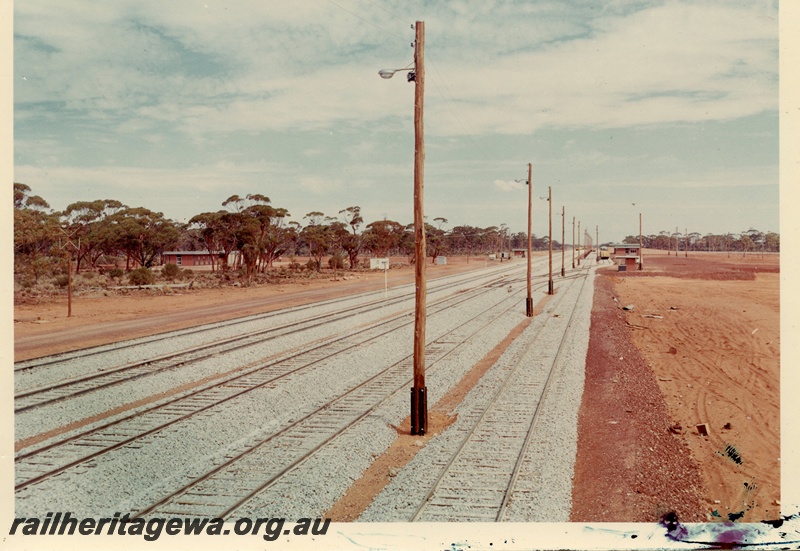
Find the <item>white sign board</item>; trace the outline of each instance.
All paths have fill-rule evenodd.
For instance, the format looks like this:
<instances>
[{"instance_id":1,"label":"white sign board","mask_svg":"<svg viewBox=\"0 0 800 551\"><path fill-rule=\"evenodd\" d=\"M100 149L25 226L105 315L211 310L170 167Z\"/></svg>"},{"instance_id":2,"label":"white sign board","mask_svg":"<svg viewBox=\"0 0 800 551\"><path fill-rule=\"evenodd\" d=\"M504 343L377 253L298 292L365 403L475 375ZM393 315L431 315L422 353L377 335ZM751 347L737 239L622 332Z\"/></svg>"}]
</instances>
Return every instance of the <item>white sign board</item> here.
<instances>
[{"instance_id":1,"label":"white sign board","mask_svg":"<svg viewBox=\"0 0 800 551\"><path fill-rule=\"evenodd\" d=\"M370 258L370 269L376 269L387 270L389 267L389 258Z\"/></svg>"}]
</instances>

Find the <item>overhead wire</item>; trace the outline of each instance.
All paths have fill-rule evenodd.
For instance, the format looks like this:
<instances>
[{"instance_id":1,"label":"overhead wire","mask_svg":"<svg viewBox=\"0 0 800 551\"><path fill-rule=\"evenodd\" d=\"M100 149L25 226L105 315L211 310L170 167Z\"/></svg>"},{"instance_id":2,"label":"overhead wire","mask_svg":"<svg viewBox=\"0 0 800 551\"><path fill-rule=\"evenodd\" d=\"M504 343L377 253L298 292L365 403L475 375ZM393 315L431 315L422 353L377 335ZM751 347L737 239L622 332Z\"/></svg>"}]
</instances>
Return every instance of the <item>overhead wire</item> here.
<instances>
[{"instance_id":1,"label":"overhead wire","mask_svg":"<svg viewBox=\"0 0 800 551\"><path fill-rule=\"evenodd\" d=\"M362 21L379 30L385 33L405 41L407 39L383 28L364 18L339 4L333 0L328 0L329 2L357 18Z\"/></svg>"},{"instance_id":2,"label":"overhead wire","mask_svg":"<svg viewBox=\"0 0 800 551\"><path fill-rule=\"evenodd\" d=\"M414 23L403 18L402 16L398 15L379 3L373 0L366 0L399 20L411 25L415 24Z\"/></svg>"}]
</instances>

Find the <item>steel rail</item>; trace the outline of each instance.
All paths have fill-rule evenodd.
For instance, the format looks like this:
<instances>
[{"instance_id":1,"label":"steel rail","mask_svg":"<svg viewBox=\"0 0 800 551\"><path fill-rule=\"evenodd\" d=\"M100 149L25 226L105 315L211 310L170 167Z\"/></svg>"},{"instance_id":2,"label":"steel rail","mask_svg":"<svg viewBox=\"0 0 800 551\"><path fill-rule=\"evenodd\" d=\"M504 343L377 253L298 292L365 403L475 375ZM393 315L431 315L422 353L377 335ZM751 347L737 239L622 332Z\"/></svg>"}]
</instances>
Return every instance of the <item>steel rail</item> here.
<instances>
[{"instance_id":1,"label":"steel rail","mask_svg":"<svg viewBox=\"0 0 800 551\"><path fill-rule=\"evenodd\" d=\"M178 357L182 358L186 355L239 343L214 353L219 354L265 343L264 336L268 334L267 340L276 339L321 326L370 309L375 305L390 306L407 301L407 295L384 301L375 301L267 329L263 329L180 350L175 352L131 363L97 373L60 382L56 384L27 391L15 395L15 401L52 392L72 386L104 378L108 381L79 389L74 391L20 406L13 410L16 414L116 385L131 381L146 376L203 361L207 357L192 358L158 367L152 364ZM437 288L432 292L441 292L455 286L467 284L494 276L485 275L460 281ZM280 332L294 327L300 328L280 334ZM133 373L126 377L117 377L121 373ZM257 338L261 339L256 342L241 342Z\"/></svg>"},{"instance_id":2,"label":"steel rail","mask_svg":"<svg viewBox=\"0 0 800 551\"><path fill-rule=\"evenodd\" d=\"M467 432L459 446L442 468L431 487L409 520L413 522L418 521L453 465L461 455L492 408L498 401L505 391L528 351L535 345L542 333L541 327L535 334L533 338L526 343L523 349L515 354L513 367L509 369L504 380L498 387L494 394L472 426ZM570 279L574 281L581 280L585 283L587 275L580 273ZM566 292L557 293L559 303L554 308L566 298ZM548 375L548 381L552 373L552 369L556 361L555 359ZM572 315L577 308L578 299L572 310ZM543 323L548 324L552 318L547 317Z\"/></svg>"},{"instance_id":3,"label":"steel rail","mask_svg":"<svg viewBox=\"0 0 800 551\"><path fill-rule=\"evenodd\" d=\"M357 423L372 413L397 393L405 390L412 380L407 374L412 354L407 356L387 367L296 421L236 454L227 457L226 461L148 506L136 512L135 516L142 517L159 509L159 514L193 514L186 511L173 511L162 507L181 498L180 506L187 506L186 496L201 491L196 488L203 484L213 484L212 477L219 475L225 479L225 469L233 469L240 473L248 470L240 464L280 437L287 437L293 429L300 427L307 421L336 409L338 403L345 402L358 392L366 389L371 383L393 385L378 402L355 414L316 442L311 448L281 467L277 472L246 490L245 495L236 496L233 503L227 504L224 510L203 511L199 514L226 518L243 505L268 488ZM512 295L498 302L497 307L508 301L512 302L511 306L503 309L480 326L443 353L439 350L429 350L431 362L425 367L428 372L434 371L442 361L495 321L517 307L518 296ZM432 348L439 341L456 332L465 326L486 315L485 310L425 345ZM194 507L214 507L209 503L197 503ZM331 425L329 421L316 421L320 425ZM220 499L219 492L215 492L215 498ZM246 483L238 478L239 485ZM203 495L209 493L207 489L202 491ZM346 410L347 406L339 406Z\"/></svg>"},{"instance_id":4,"label":"steel rail","mask_svg":"<svg viewBox=\"0 0 800 551\"><path fill-rule=\"evenodd\" d=\"M241 389L225 397L174 418L115 443L67 462L54 469L33 477L15 485L16 492L83 462L118 448L184 420L192 416L305 369L338 354L376 339L409 325L411 321L402 320L408 316L404 313L377 324L323 343L313 348L268 363L224 380L157 405L47 445L15 457L15 464L61 446L67 445L80 439L85 439L128 421L133 421L147 414L156 413L180 402L192 399L203 393L210 392L230 383L291 360L328 347L333 343L344 341L358 335L401 320L403 323L371 337L304 364L254 385ZM473 288L473 295L459 294L442 299L432 305L440 308L432 311L432 316L490 291L483 287Z\"/></svg>"},{"instance_id":5,"label":"steel rail","mask_svg":"<svg viewBox=\"0 0 800 551\"><path fill-rule=\"evenodd\" d=\"M286 314L288 312L296 312L333 304L356 300L373 295L382 295L384 290L377 290L306 304L228 320L195 326L190 328L158 333L149 336L111 344L88 347L18 362L15 363L14 372L20 372L91 356L166 340L251 322L258 321ZM488 277L492 277L498 272L508 271L507 266L500 268L493 268L488 271L482 271L476 275L472 273L462 273L449 275L434 279L431 283L446 282L442 287L432 287L433 292L465 283L469 283ZM391 290L413 289L413 284L403 284ZM370 303L374 305L382 304L385 300L377 300ZM402 296L406 298L413 296L413 291ZM453 282L448 280L457 279Z\"/></svg>"}]
</instances>

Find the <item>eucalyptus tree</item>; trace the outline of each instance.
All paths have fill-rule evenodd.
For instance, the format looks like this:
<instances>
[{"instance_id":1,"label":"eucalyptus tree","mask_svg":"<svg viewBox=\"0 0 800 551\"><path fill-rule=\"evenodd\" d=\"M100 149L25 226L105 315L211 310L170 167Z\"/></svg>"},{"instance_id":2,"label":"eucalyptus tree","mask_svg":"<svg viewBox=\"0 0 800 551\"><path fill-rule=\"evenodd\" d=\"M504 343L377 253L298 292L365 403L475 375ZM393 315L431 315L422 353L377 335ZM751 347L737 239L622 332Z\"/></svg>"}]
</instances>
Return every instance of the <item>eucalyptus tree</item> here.
<instances>
[{"instance_id":1,"label":"eucalyptus tree","mask_svg":"<svg viewBox=\"0 0 800 551\"><path fill-rule=\"evenodd\" d=\"M175 222L164 217L163 213L155 212L143 207L122 209L108 216L100 229L101 239L108 249L115 249L126 255L126 269L130 269L131 260L142 267L150 267L163 251L173 246L178 240L180 236Z\"/></svg>"},{"instance_id":2,"label":"eucalyptus tree","mask_svg":"<svg viewBox=\"0 0 800 551\"><path fill-rule=\"evenodd\" d=\"M224 220L225 216L229 214L227 211L219 211L215 212L206 212L196 215L190 219L187 225L191 229L197 232L199 236L210 255L212 272L216 271L218 263L222 260L222 269L226 270L228 256L234 249L235 243L232 239L228 238Z\"/></svg>"},{"instance_id":3,"label":"eucalyptus tree","mask_svg":"<svg viewBox=\"0 0 800 551\"><path fill-rule=\"evenodd\" d=\"M363 223L363 218L361 215L361 210L359 206L352 206L339 211L339 214L343 216L345 224L350 226L352 233L346 235L342 234L338 234L338 242L341 248L346 251L351 270L357 268L358 264L358 256L362 245L362 241L361 237L358 233L358 229Z\"/></svg>"},{"instance_id":4,"label":"eucalyptus tree","mask_svg":"<svg viewBox=\"0 0 800 551\"><path fill-rule=\"evenodd\" d=\"M317 271L321 271L322 265L322 258L328 253L331 248L331 229L325 222L325 216L322 212L316 211L312 211L303 217L310 222L300 231L300 238L301 244L307 248L310 256L314 261Z\"/></svg>"},{"instance_id":5,"label":"eucalyptus tree","mask_svg":"<svg viewBox=\"0 0 800 551\"><path fill-rule=\"evenodd\" d=\"M445 253L447 249L447 232L442 229L426 223L425 226L427 255L432 258L432 263L436 263L436 259L441 255Z\"/></svg>"},{"instance_id":6,"label":"eucalyptus tree","mask_svg":"<svg viewBox=\"0 0 800 551\"><path fill-rule=\"evenodd\" d=\"M67 206L60 216L63 224L77 246L75 272L79 273L84 260L88 262L90 268L94 268L99 258L105 253L110 252L106 246L108 234L104 230L104 225L107 224L108 217L127 207L117 200L106 199L91 201L78 201Z\"/></svg>"},{"instance_id":7,"label":"eucalyptus tree","mask_svg":"<svg viewBox=\"0 0 800 551\"><path fill-rule=\"evenodd\" d=\"M53 267L52 255L60 254L58 250L59 241L63 236L58 217L50 208L46 200L39 196L30 194L31 188L25 184L19 183L13 183L14 247L14 268L16 273L25 273L29 275L36 281Z\"/></svg>"},{"instance_id":8,"label":"eucalyptus tree","mask_svg":"<svg viewBox=\"0 0 800 551\"><path fill-rule=\"evenodd\" d=\"M398 248L403 237L406 227L396 221L388 220L378 220L367 225L362 235L365 246L373 252L378 257L388 257L392 250Z\"/></svg>"}]
</instances>

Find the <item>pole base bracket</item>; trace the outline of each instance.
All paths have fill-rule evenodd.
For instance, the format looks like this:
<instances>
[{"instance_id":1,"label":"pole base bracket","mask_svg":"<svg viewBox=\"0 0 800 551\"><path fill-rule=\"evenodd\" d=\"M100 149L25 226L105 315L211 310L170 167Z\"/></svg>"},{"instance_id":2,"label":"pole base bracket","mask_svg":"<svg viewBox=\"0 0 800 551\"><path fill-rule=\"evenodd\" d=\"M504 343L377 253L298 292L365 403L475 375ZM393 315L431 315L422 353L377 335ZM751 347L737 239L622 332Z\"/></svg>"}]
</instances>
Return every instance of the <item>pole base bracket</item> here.
<instances>
[{"instance_id":1,"label":"pole base bracket","mask_svg":"<svg viewBox=\"0 0 800 551\"><path fill-rule=\"evenodd\" d=\"M531 298L526 298L526 316L529 317L533 317L533 309L534 311L533 303L533 299Z\"/></svg>"},{"instance_id":2,"label":"pole base bracket","mask_svg":"<svg viewBox=\"0 0 800 551\"><path fill-rule=\"evenodd\" d=\"M426 387L411 387L411 435L424 435L427 430L428 421L427 410L427 396Z\"/></svg>"}]
</instances>

